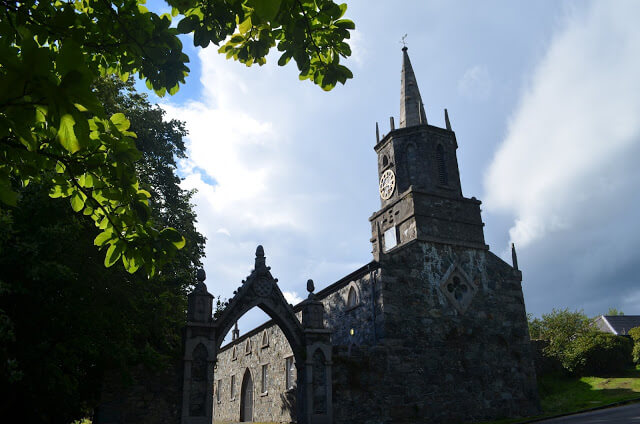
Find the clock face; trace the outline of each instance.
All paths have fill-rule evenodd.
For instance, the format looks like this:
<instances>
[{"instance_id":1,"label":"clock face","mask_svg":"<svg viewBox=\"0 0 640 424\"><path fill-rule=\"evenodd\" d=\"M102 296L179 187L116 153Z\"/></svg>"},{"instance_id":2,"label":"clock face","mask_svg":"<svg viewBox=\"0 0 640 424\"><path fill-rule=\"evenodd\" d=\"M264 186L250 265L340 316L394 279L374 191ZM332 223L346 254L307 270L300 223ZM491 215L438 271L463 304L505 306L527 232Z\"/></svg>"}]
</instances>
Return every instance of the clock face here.
<instances>
[{"instance_id":1,"label":"clock face","mask_svg":"<svg viewBox=\"0 0 640 424\"><path fill-rule=\"evenodd\" d=\"M393 193L395 188L395 176L392 170L388 168L382 175L380 179L379 189L381 198L385 200L389 199Z\"/></svg>"}]
</instances>

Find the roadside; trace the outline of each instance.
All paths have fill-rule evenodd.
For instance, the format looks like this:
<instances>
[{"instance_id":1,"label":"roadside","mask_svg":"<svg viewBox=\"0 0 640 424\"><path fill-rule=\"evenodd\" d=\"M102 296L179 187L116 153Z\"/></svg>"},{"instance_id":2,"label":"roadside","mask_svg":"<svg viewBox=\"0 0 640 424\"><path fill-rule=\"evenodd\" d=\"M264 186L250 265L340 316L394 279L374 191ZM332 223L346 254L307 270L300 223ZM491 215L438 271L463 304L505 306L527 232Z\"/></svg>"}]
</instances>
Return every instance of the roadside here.
<instances>
[{"instance_id":1,"label":"roadside","mask_svg":"<svg viewBox=\"0 0 640 424\"><path fill-rule=\"evenodd\" d=\"M478 424L520 424L536 422L556 417L582 412L608 408L634 402L640 401L640 371L637 366L615 376L605 377L567 377L560 374L551 374L543 376L538 380L540 397L543 414L533 417L500 420L484 422Z\"/></svg>"}]
</instances>

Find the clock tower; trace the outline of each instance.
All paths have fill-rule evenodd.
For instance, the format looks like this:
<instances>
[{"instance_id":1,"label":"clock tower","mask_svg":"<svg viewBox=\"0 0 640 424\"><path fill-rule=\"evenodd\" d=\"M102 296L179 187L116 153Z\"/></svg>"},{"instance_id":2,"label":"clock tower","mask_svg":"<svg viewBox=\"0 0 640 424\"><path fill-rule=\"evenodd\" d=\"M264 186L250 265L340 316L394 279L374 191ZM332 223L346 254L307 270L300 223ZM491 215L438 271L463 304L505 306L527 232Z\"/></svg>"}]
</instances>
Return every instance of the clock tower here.
<instances>
[{"instance_id":1,"label":"clock tower","mask_svg":"<svg viewBox=\"0 0 640 424\"><path fill-rule=\"evenodd\" d=\"M398 129L391 117L391 131L380 139L377 135L375 149L378 159L379 190L382 208L371 216L373 254L376 259L415 240L486 250L480 211L480 201L474 198L468 199L462 195L456 152L458 144L445 109L445 129L428 124L424 107L406 47L404 47L401 77L400 119Z\"/></svg>"}]
</instances>

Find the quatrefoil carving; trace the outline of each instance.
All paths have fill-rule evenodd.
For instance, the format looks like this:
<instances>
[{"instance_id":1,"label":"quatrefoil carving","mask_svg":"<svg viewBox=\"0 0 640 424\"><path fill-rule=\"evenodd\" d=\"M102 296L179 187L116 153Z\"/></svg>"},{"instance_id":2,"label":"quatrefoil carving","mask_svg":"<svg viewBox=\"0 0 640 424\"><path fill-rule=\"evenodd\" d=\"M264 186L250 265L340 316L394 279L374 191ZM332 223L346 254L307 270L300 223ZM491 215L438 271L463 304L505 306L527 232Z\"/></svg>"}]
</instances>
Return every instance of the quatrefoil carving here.
<instances>
[{"instance_id":1,"label":"quatrefoil carving","mask_svg":"<svg viewBox=\"0 0 640 424\"><path fill-rule=\"evenodd\" d=\"M469 306L478 290L476 286L462 269L454 262L449 268L443 277L440 284L440 289L445 296L453 306L457 309L460 314L464 313Z\"/></svg>"}]
</instances>

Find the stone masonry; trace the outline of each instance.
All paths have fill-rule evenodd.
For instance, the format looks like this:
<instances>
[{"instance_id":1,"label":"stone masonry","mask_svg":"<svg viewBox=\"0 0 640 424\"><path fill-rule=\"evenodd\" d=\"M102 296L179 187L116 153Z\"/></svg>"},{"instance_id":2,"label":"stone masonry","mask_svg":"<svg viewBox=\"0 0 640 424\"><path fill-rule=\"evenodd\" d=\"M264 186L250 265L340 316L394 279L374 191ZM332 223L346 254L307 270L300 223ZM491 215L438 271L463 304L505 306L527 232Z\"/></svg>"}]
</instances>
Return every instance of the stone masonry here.
<instances>
[{"instance_id":1,"label":"stone masonry","mask_svg":"<svg viewBox=\"0 0 640 424\"><path fill-rule=\"evenodd\" d=\"M456 154L458 144L445 111L446 129L429 125L408 54L403 48L400 125L381 139L375 139L380 181L381 208L371 216L373 261L318 293L315 297L323 303L325 326L332 331L333 360L332 373L335 423L457 423L534 414L540 410L521 282L523 274L518 270L514 251L514 264L508 264L489 251L484 239L479 199L463 197ZM294 414L286 409L296 406L287 402L285 359L288 353L285 339L273 322L268 322L221 349L217 367L221 370L223 398L233 374L240 376L249 369L252 375L260 376L260 366L268 362L271 371L268 394L261 398L258 389L254 390L255 417L260 420L281 421L293 420ZM221 405L215 416L220 421L238 420L239 407ZM265 333L273 340L267 348L258 347ZM255 353L244 355L244 347L249 341ZM235 348L239 359L231 359ZM293 309L299 314L300 304Z\"/></svg>"}]
</instances>

